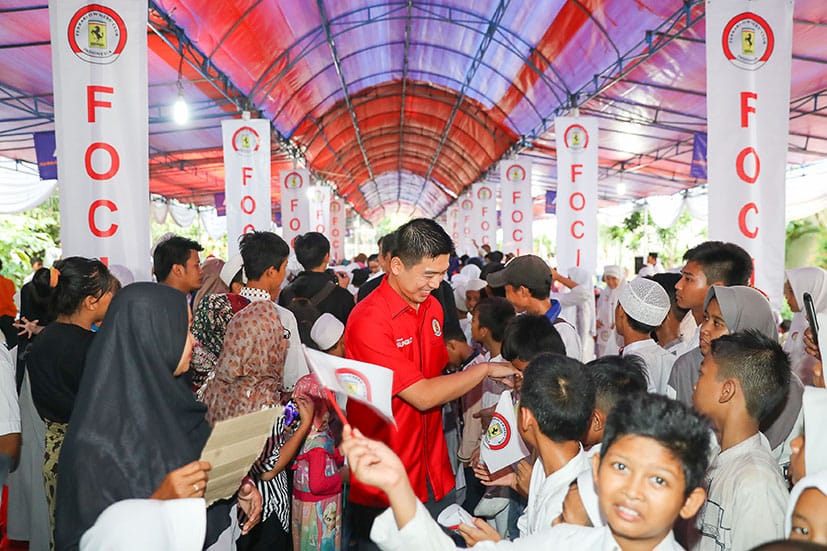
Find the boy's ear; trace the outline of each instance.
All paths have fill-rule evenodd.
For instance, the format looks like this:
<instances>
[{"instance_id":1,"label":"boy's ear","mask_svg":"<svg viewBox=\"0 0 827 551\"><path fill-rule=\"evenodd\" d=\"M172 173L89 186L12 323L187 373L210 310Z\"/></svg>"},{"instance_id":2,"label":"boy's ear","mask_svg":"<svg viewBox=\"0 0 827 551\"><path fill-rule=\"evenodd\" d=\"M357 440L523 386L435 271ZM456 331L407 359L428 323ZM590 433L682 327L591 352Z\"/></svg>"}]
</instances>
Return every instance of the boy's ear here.
<instances>
[{"instance_id":1,"label":"boy's ear","mask_svg":"<svg viewBox=\"0 0 827 551\"><path fill-rule=\"evenodd\" d=\"M590 420L590 431L594 433L598 433L602 432L605 426L605 416L603 412L598 408L594 408L591 415Z\"/></svg>"},{"instance_id":2,"label":"boy's ear","mask_svg":"<svg viewBox=\"0 0 827 551\"><path fill-rule=\"evenodd\" d=\"M600 464L600 458L601 454L597 453L591 458L592 462L592 473L595 484L597 484L598 478L598 472Z\"/></svg>"},{"instance_id":3,"label":"boy's ear","mask_svg":"<svg viewBox=\"0 0 827 551\"><path fill-rule=\"evenodd\" d=\"M735 379L729 378L723 382L720 388L720 392L718 401L722 404L730 402L736 395L738 391L738 385Z\"/></svg>"},{"instance_id":4,"label":"boy's ear","mask_svg":"<svg viewBox=\"0 0 827 551\"><path fill-rule=\"evenodd\" d=\"M527 432L532 425L536 424L536 420L532 412L528 409L524 407L520 407L518 413L519 417L518 422L519 423L521 432Z\"/></svg>"},{"instance_id":5,"label":"boy's ear","mask_svg":"<svg viewBox=\"0 0 827 551\"><path fill-rule=\"evenodd\" d=\"M690 519L695 515L706 500L707 496L705 489L701 487L696 487L686 499L678 515L683 519Z\"/></svg>"}]
</instances>

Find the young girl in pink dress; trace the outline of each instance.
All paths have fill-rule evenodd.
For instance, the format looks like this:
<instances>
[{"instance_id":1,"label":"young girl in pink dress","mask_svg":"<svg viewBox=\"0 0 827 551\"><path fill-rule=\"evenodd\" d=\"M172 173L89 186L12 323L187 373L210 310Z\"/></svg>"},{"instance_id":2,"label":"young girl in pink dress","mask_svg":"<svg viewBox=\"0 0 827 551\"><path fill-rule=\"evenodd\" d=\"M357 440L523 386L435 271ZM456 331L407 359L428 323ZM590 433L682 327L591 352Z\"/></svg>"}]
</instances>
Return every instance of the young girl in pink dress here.
<instances>
[{"instance_id":1,"label":"young girl in pink dress","mask_svg":"<svg viewBox=\"0 0 827 551\"><path fill-rule=\"evenodd\" d=\"M341 546L342 500L342 481L340 470L343 460L337 449L334 433L330 426L330 407L323 389L314 376L310 374L303 377L298 381L293 392L293 397L306 396L314 401L314 415L311 428L294 463L295 474L293 488L292 519L292 532L294 549L326 551L339 551Z\"/></svg>"}]
</instances>

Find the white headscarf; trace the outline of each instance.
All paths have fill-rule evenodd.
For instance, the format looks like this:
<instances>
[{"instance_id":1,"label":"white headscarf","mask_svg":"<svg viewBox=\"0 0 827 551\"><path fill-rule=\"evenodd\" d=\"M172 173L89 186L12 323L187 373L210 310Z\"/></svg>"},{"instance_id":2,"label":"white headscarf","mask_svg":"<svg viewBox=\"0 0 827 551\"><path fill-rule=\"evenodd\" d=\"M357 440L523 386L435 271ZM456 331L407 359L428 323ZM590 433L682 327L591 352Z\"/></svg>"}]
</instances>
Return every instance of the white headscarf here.
<instances>
[{"instance_id":1,"label":"white headscarf","mask_svg":"<svg viewBox=\"0 0 827 551\"><path fill-rule=\"evenodd\" d=\"M616 265L608 265L604 267L604 276L612 276L617 277L620 281L618 285L615 289L611 289L608 285L602 290L597 302L596 319L601 321L602 326L597 333L597 350L598 356L616 354L618 350L616 339L616 333L614 325L614 315L620 293L625 283L621 267Z\"/></svg>"},{"instance_id":2,"label":"white headscarf","mask_svg":"<svg viewBox=\"0 0 827 551\"><path fill-rule=\"evenodd\" d=\"M96 520L95 524L84 533L80 541L80 551L142 551L150 549L173 549L177 551L200 551L203 546L206 533L206 506L204 500L200 498L159 500L149 499L129 499L114 503L105 509Z\"/></svg>"},{"instance_id":3,"label":"white headscarf","mask_svg":"<svg viewBox=\"0 0 827 551\"><path fill-rule=\"evenodd\" d=\"M789 537L792 527L792 516L799 498L805 489L815 488L827 496L827 471L822 471L811 475L809 475L800 480L793 488L791 492L786 515L784 533L785 537Z\"/></svg>"},{"instance_id":4,"label":"white headscarf","mask_svg":"<svg viewBox=\"0 0 827 551\"><path fill-rule=\"evenodd\" d=\"M817 267L804 267L785 271L786 278L789 283L801 311L794 314L789 331L789 336L784 345L784 350L789 356L793 372L799 375L805 385L812 384L813 368L818 361L806 353L803 341L804 332L807 327L807 320L804 311L803 293L807 292L812 296L815 309L817 313L827 313L827 271Z\"/></svg>"},{"instance_id":5,"label":"white headscarf","mask_svg":"<svg viewBox=\"0 0 827 551\"><path fill-rule=\"evenodd\" d=\"M805 468L807 473L815 473L827 470L827 428L823 422L827 417L827 389L818 388L809 386L805 387L802 405L804 423L805 445Z\"/></svg>"},{"instance_id":6,"label":"white headscarf","mask_svg":"<svg viewBox=\"0 0 827 551\"><path fill-rule=\"evenodd\" d=\"M576 267L571 267L561 273L565 274L578 285L564 293L554 293L552 297L560 302L563 307L561 316L576 327L581 342L582 352L582 361L586 362L594 359L594 335L596 335L596 324L594 288L592 273L582 268Z\"/></svg>"}]
</instances>

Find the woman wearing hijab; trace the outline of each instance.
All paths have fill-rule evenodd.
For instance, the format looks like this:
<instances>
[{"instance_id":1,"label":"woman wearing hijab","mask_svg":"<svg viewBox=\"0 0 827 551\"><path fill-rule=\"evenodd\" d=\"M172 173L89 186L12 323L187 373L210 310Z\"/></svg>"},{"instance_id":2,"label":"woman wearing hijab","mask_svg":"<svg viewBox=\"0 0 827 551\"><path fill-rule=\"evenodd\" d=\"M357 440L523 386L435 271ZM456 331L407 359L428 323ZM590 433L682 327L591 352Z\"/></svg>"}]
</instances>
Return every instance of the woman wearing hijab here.
<instances>
[{"instance_id":1,"label":"woman wearing hijab","mask_svg":"<svg viewBox=\"0 0 827 551\"><path fill-rule=\"evenodd\" d=\"M98 260L79 257L69 257L59 264L53 273L52 281L55 285L50 308L56 317L54 322L45 327L32 343L26 361L33 401L39 415L46 422L45 449L43 460L43 479L50 515L50 526L54 528L55 493L57 484L58 462L67 424L70 419L84 368L86 354L95 334L91 329L104 318L116 287L115 280L105 265Z\"/></svg>"},{"instance_id":2,"label":"woman wearing hijab","mask_svg":"<svg viewBox=\"0 0 827 551\"><path fill-rule=\"evenodd\" d=\"M700 353L699 366L705 355L709 354L712 341L723 335L750 330L758 330L764 335L777 341L778 334L770 304L766 296L753 288L744 286L714 286L709 289L705 300L704 319L700 327L699 346ZM802 423L800 418L803 390L803 385L798 377L792 376L790 380L790 389L786 400L779 410L760 428L768 440L773 453L781 466L789 463L790 451L790 440L798 434ZM696 382L699 375L697 369L692 373Z\"/></svg>"},{"instance_id":3,"label":"woman wearing hijab","mask_svg":"<svg viewBox=\"0 0 827 551\"><path fill-rule=\"evenodd\" d=\"M202 299L210 295L226 293L230 290L228 284L223 281L220 276L225 263L222 259L212 257L203 261L201 265L201 286L196 293L192 305L192 309L195 313Z\"/></svg>"},{"instance_id":4,"label":"woman wearing hijab","mask_svg":"<svg viewBox=\"0 0 827 551\"><path fill-rule=\"evenodd\" d=\"M596 310L596 352L598 357L617 354L618 350L614 321L614 317L620 292L624 283L621 267L616 265L605 265L602 279L606 284L597 301Z\"/></svg>"},{"instance_id":5,"label":"woman wearing hijab","mask_svg":"<svg viewBox=\"0 0 827 551\"><path fill-rule=\"evenodd\" d=\"M283 328L276 305L271 300L259 300L251 303L235 315L228 324L223 348L213 375L205 384L200 396L208 408L207 419L212 423L279 405L284 392L283 385L284 366L290 334ZM263 499L262 523L248 536L238 541L238 549L282 549L288 546L290 499L286 469L309 431L313 414L312 402L308 399L296 398L302 423L297 429L285 422L285 416L278 417L271 435L259 460L251 469L250 476L254 479Z\"/></svg>"},{"instance_id":6,"label":"woman wearing hijab","mask_svg":"<svg viewBox=\"0 0 827 551\"><path fill-rule=\"evenodd\" d=\"M807 354L803 340L804 332L808 325L804 307L803 295L808 292L812 297L816 313L827 313L827 271L817 267L805 267L786 271L786 278L784 286L784 294L790 308L794 312L789 331L789 336L784 344L783 349L789 356L793 373L797 374L805 385L813 385L813 369L818 362L816 358Z\"/></svg>"},{"instance_id":7,"label":"woman wearing hijab","mask_svg":"<svg viewBox=\"0 0 827 551\"><path fill-rule=\"evenodd\" d=\"M203 497L209 464L197 460L211 431L205 417L206 407L195 399L186 381L178 376L188 369L192 343L188 328L189 312L185 295L170 287L149 283L136 283L125 288L113 301L105 321L88 352L84 373L62 451L57 496L55 541L58 550L76 550L81 537L109 505L122 500L137 498L170 499ZM230 524L230 502L222 501L208 508L205 546L215 543ZM252 484L242 484L238 494L238 505L250 520L241 528L244 534L257 522L260 497Z\"/></svg>"}]
</instances>

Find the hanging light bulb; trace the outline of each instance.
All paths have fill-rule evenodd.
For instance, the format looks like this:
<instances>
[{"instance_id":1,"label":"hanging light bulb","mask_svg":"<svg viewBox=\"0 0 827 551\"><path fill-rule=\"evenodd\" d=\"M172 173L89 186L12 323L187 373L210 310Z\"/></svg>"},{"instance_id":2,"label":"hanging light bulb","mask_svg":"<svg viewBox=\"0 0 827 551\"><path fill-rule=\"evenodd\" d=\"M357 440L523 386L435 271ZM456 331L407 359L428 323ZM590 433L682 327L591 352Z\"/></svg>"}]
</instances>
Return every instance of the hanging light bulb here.
<instances>
[{"instance_id":1,"label":"hanging light bulb","mask_svg":"<svg viewBox=\"0 0 827 551\"><path fill-rule=\"evenodd\" d=\"M189 119L189 108L183 94L183 88L180 80L178 83L178 89L179 87L177 98L173 106L173 119L176 124L183 125L187 123Z\"/></svg>"},{"instance_id":2,"label":"hanging light bulb","mask_svg":"<svg viewBox=\"0 0 827 551\"><path fill-rule=\"evenodd\" d=\"M618 195L623 196L625 196L626 192L626 183L621 180L620 180L617 185L616 190Z\"/></svg>"}]
</instances>

